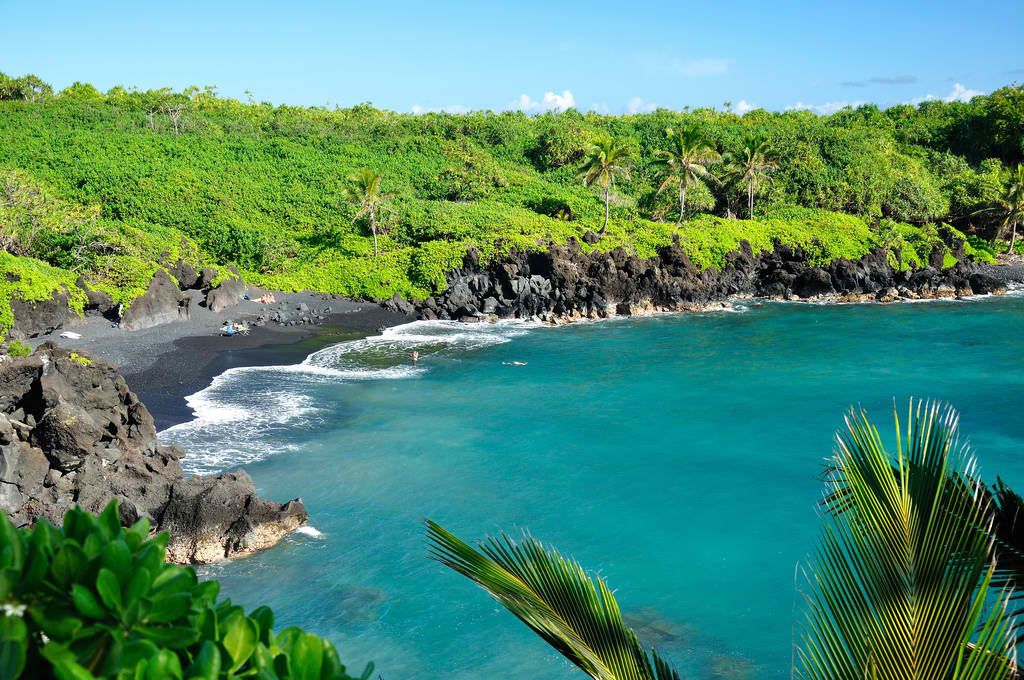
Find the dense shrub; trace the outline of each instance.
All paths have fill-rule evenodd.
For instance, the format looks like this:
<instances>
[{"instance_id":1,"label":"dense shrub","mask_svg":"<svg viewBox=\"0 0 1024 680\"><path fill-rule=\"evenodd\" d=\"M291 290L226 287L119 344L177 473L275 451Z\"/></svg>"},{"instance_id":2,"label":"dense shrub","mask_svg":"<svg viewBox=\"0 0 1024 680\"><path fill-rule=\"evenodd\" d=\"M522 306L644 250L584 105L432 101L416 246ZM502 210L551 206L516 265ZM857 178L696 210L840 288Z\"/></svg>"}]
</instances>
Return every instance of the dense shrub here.
<instances>
[{"instance_id":1,"label":"dense shrub","mask_svg":"<svg viewBox=\"0 0 1024 680\"><path fill-rule=\"evenodd\" d=\"M165 564L166 532L149 539L149 522L144 518L128 529L120 525L117 502L112 500L99 517L76 508L68 512L60 530L41 520L32 530L16 530L4 514L0 515L0 678L57 678L61 680L115 679L120 680L216 680L222 678L251 677L263 680L350 680L332 643L293 627L274 634L274 612L262 606L247 614L228 600L216 602L220 584L215 581L199 582L193 569ZM370 664L360 677L364 680L373 672Z\"/></svg>"}]
</instances>

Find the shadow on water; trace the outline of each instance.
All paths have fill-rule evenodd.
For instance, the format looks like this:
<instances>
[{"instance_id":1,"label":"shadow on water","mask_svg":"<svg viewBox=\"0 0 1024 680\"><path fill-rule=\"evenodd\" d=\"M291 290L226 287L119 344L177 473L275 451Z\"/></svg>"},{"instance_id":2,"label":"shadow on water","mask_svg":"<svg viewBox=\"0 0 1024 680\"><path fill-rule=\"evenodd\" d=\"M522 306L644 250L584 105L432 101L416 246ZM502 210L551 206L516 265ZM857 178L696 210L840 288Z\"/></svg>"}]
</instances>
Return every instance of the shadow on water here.
<instances>
[{"instance_id":1,"label":"shadow on water","mask_svg":"<svg viewBox=\"0 0 1024 680\"><path fill-rule=\"evenodd\" d=\"M748 659L730 652L723 641L691 624L671 619L653 607L643 607L623 613L623 621L635 632L642 643L653 648L662 656L671 662L678 663L680 672L684 677L692 674L685 672L692 668L700 669L699 676L723 680L749 680L755 677L756 665Z\"/></svg>"}]
</instances>

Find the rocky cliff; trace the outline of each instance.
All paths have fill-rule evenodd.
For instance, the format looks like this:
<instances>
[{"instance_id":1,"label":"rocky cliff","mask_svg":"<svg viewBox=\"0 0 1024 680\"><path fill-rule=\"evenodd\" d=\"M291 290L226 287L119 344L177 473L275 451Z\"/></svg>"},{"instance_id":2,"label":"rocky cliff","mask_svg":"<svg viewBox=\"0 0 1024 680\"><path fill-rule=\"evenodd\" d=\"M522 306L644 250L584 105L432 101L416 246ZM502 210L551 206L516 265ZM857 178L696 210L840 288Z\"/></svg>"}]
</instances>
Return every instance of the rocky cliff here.
<instances>
[{"instance_id":1,"label":"rocky cliff","mask_svg":"<svg viewBox=\"0 0 1024 680\"><path fill-rule=\"evenodd\" d=\"M283 505L258 498L251 478L241 470L216 477L184 477L180 461L184 453L179 447L161 445L157 440L153 419L113 366L86 353L70 352L47 342L28 357L0 357L0 506L17 526L27 526L42 518L59 525L66 510L77 504L91 512L99 512L111 498L118 498L122 522L127 525L146 515L157 531L170 531L168 558L178 563L208 563L273 546L283 535L307 522L307 512L298 498Z\"/></svg>"},{"instance_id":2,"label":"rocky cliff","mask_svg":"<svg viewBox=\"0 0 1024 680\"><path fill-rule=\"evenodd\" d=\"M727 255L724 268L698 269L678 242L661 248L655 257L642 259L619 247L609 252L582 252L580 243L572 239L565 245L552 246L543 252L512 251L508 256L482 265L477 252L470 248L460 269L448 274L446 291L417 305L419 318L478 321L489 318L535 318L556 324L580 319L698 309L727 300L731 296L754 296L786 300L817 298L844 301L894 301L900 299L936 298L1005 292L1005 284L973 262L962 259L953 267L941 269L945 249L936 249L934 261L928 267L899 271L890 265L886 252L879 247L858 260L835 259L823 267L812 266L810 255L801 248L777 244L772 251L754 255L748 242L742 241L739 249ZM409 304L394 298L384 304L404 312ZM962 244L952 243L951 251L963 258Z\"/></svg>"}]
</instances>

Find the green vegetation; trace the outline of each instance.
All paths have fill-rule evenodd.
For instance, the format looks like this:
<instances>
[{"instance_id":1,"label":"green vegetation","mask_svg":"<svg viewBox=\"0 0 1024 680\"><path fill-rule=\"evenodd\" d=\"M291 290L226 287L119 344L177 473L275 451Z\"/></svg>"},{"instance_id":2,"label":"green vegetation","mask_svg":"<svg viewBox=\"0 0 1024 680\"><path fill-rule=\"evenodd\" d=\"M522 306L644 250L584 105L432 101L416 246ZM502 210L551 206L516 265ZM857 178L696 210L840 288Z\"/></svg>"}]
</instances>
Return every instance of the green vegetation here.
<instances>
[{"instance_id":1,"label":"green vegetation","mask_svg":"<svg viewBox=\"0 0 1024 680\"><path fill-rule=\"evenodd\" d=\"M686 193L690 186L703 180L720 181L708 171L707 166L719 160L721 155L711 147L710 143L695 126L676 132L670 128L665 131L669 141L670 150L656 150L654 163L663 169L666 177L658 187L659 193L672 184L678 184L679 194L679 216L676 224L680 226L685 216Z\"/></svg>"},{"instance_id":2,"label":"green vegetation","mask_svg":"<svg viewBox=\"0 0 1024 680\"><path fill-rule=\"evenodd\" d=\"M68 512L60 530L41 520L32 530L16 530L3 512L0 519L0 678L56 678L60 680L212 680L249 677L265 680L350 680L332 643L293 627L274 634L274 612L262 606L247 614L228 600L217 602L218 581L199 582L193 569L164 564L167 533L149 538L149 522L144 518L128 529L120 525L117 501L112 501L98 518L77 508ZM362 673L361 680L372 675L372 663Z\"/></svg>"},{"instance_id":3,"label":"green vegetation","mask_svg":"<svg viewBox=\"0 0 1024 680\"><path fill-rule=\"evenodd\" d=\"M378 257L378 230L377 215L384 201L390 198L393 194L389 192L381 192L382 175L369 169L365 168L348 177L353 184L345 189L345 196L348 201L358 207L358 211L353 219L367 218L373 238L374 248L374 258Z\"/></svg>"},{"instance_id":4,"label":"green vegetation","mask_svg":"<svg viewBox=\"0 0 1024 680\"><path fill-rule=\"evenodd\" d=\"M753 217L754 213L754 196L761 192L763 184L770 181L769 173L778 169L778 162L772 158L773 153L766 139L749 135L744 138L743 146L739 154L731 154L726 158L727 168L736 182L746 188L748 199L748 216Z\"/></svg>"},{"instance_id":5,"label":"green vegetation","mask_svg":"<svg viewBox=\"0 0 1024 680\"><path fill-rule=\"evenodd\" d=\"M608 228L610 201L610 195L615 183L615 178L619 177L628 180L630 158L628 150L618 142L610 137L602 137L595 141L588 152L584 165L579 174L583 177L583 184L588 187L596 184L603 189L605 208L604 221L599 233L604 234Z\"/></svg>"},{"instance_id":6,"label":"green vegetation","mask_svg":"<svg viewBox=\"0 0 1024 680\"><path fill-rule=\"evenodd\" d=\"M1006 609L1023 573L1017 520L1024 501L1000 482L992 490L971 477L973 464L968 447L958 448L958 414L951 408L911 401L904 431L897 415L895 450L886 448L864 411L852 411L846 419L847 430L836 433L836 450L827 467L825 509L820 545L806 566L803 615L797 640L794 674L808 680L1003 679L1016 676L1013 622ZM475 581L565 657L596 680L678 680L678 674L655 654L645 649L621 617L613 593L601 579L588 576L583 567L525 534L519 543L504 535L474 549L432 521L427 523L431 557Z\"/></svg>"},{"instance_id":7,"label":"green vegetation","mask_svg":"<svg viewBox=\"0 0 1024 680\"><path fill-rule=\"evenodd\" d=\"M153 273L180 260L217 266L235 264L251 283L287 290L310 289L355 296L425 298L444 286L444 275L472 244L489 258L515 247L537 249L603 228L607 235L595 247L606 251L620 245L646 256L679 235L696 253L701 266L715 266L738 230L744 237L819 229L807 241L833 242L847 238L830 230L856 219L865 238L848 252L858 256L877 243L882 220L900 223L910 242L931 245L938 240L917 233L923 226L948 224L983 241L992 241L1003 218L978 211L1003 194L1009 181L1008 167L1024 160L1024 86L1009 86L967 103L930 102L881 110L871 105L822 117L806 111L730 113L710 109L617 116L572 111L528 117L521 112L411 115L378 110L367 104L344 109L306 108L238 102L206 89L131 91L117 86L104 94L81 82L57 93L37 79L0 77L0 250L17 258L0 262L0 274L25 267L37 271L37 300L84 275L89 285L126 304L143 292ZM725 163L686 187L680 199L658 190L666 178L656 152L666 150L665 130L695 130L711 150L746 168L737 179ZM592 147L609 141L632 161L629 173L583 183L580 176ZM364 169L377 176L393 197L362 219L363 203L343 200L350 176ZM10 326L9 297L17 292L0 278L0 335ZM923 255L917 247L906 247L905 266L917 266ZM664 222L680 208L688 212L677 227ZM744 216L748 221L720 226L717 217Z\"/></svg>"},{"instance_id":8,"label":"green vegetation","mask_svg":"<svg viewBox=\"0 0 1024 680\"><path fill-rule=\"evenodd\" d=\"M15 340L10 343L8 355L14 357L22 357L31 355L32 349L28 344L19 340Z\"/></svg>"}]
</instances>

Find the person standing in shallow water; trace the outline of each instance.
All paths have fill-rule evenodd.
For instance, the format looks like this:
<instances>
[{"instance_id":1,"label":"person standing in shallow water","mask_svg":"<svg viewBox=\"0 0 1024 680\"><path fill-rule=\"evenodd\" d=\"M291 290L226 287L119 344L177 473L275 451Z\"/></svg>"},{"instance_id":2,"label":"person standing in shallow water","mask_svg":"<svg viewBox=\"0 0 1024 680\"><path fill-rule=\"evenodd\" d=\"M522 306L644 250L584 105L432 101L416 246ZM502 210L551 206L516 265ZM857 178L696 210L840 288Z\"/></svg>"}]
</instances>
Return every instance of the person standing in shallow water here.
<instances>
[{"instance_id":1,"label":"person standing in shallow water","mask_svg":"<svg viewBox=\"0 0 1024 680\"><path fill-rule=\"evenodd\" d=\"M412 355L412 359L415 366L416 365L419 357L418 351L413 351Z\"/></svg>"}]
</instances>

